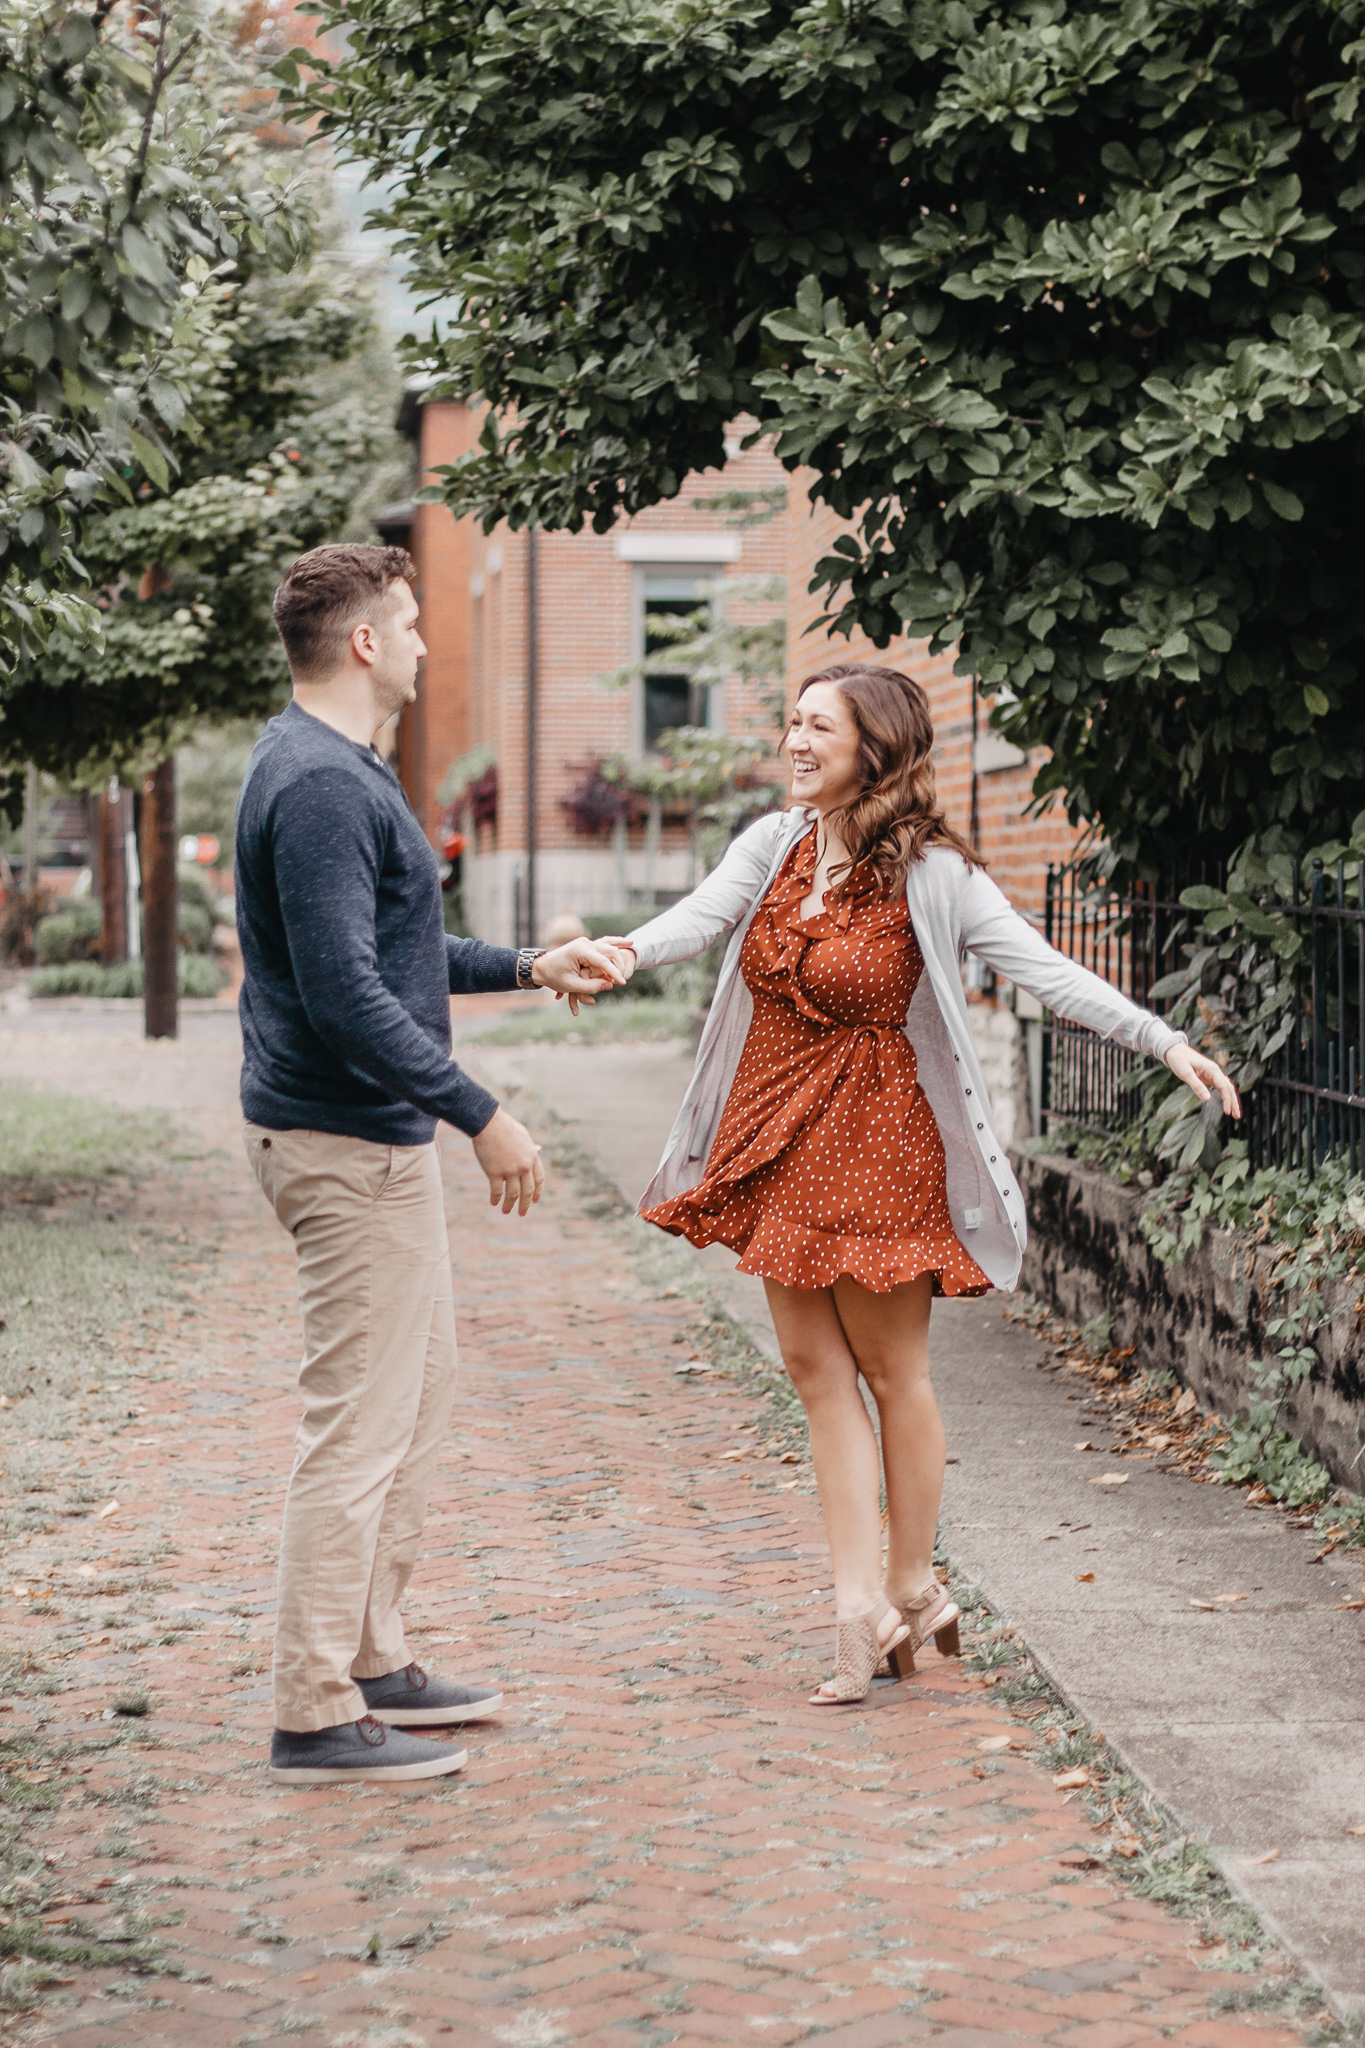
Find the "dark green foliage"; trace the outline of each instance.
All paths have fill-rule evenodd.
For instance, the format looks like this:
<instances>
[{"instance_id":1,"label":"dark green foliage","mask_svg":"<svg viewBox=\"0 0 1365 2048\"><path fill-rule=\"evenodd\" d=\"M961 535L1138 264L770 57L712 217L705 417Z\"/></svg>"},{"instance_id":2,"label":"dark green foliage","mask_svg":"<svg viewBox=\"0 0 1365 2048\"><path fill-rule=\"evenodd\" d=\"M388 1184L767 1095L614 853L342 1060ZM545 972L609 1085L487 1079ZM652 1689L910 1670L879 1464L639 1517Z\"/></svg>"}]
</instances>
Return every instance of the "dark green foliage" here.
<instances>
[{"instance_id":1,"label":"dark green foliage","mask_svg":"<svg viewBox=\"0 0 1365 2048\"><path fill-rule=\"evenodd\" d=\"M211 388L201 396L198 439L177 444L181 470L168 493L147 489L136 504L87 521L82 558L97 586L121 592L115 603L102 596L103 631L95 648L57 639L44 660L24 663L7 692L0 750L34 759L49 771L91 783L113 768L131 777L143 761L163 755L204 720L269 716L287 690L287 671L271 619L270 599L284 569L298 553L336 535L391 441L392 394L376 349L367 300L339 267L320 259L285 277L258 271L235 290L224 287L217 334L218 366Z\"/></svg>"},{"instance_id":2,"label":"dark green foliage","mask_svg":"<svg viewBox=\"0 0 1365 2048\"><path fill-rule=\"evenodd\" d=\"M102 924L100 906L91 898L69 901L40 921L34 931L34 957L39 967L58 966L98 958Z\"/></svg>"},{"instance_id":3,"label":"dark green foliage","mask_svg":"<svg viewBox=\"0 0 1365 2048\"><path fill-rule=\"evenodd\" d=\"M0 95L20 108L16 165L30 139L23 176L0 192L0 257L5 295L0 401L41 411L10 429L11 492L0 496L0 604L27 606L28 625L0 624L0 798L14 811L24 761L92 788L112 770L130 780L208 721L267 714L288 682L268 610L283 565L344 526L390 437L391 388L355 268L319 249L320 176L301 177L297 145L281 132L268 66L273 30L242 0L151 0L137 33L102 7L90 18L56 9L24 30L0 21ZM73 182L49 232L47 177L60 167ZM73 69L51 54L75 37L87 54ZM59 465L83 448L86 467L74 481ZM34 251L55 233L67 240L35 266ZM28 339L51 348L41 362Z\"/></svg>"},{"instance_id":4,"label":"dark green foliage","mask_svg":"<svg viewBox=\"0 0 1365 2048\"><path fill-rule=\"evenodd\" d=\"M94 961L79 962L66 966L37 969L29 979L29 994L36 999L75 995L102 998L141 998L144 992L143 961L136 960L105 967ZM177 964L178 994L183 997L213 997L223 987L223 978L215 962L201 954L181 952Z\"/></svg>"},{"instance_id":5,"label":"dark green foliage","mask_svg":"<svg viewBox=\"0 0 1365 2048\"><path fill-rule=\"evenodd\" d=\"M725 426L746 411L780 433L779 451L852 526L820 569L835 621L884 643L903 628L961 650L1012 740L1053 750L1037 788L1064 787L1072 817L1100 820L1118 861L1151 864L1181 849L1223 848L1272 823L1345 834L1365 775L1365 699L1357 678L1365 589L1359 569L1365 202L1357 109L1365 0L1108 0L1108 4L801 0L576 0L570 4L333 0L350 54L306 102L390 180L389 222L406 237L417 281L462 305L462 317L412 351L454 394L482 393L493 407L481 451L443 476L449 503L494 519L596 528L678 491L687 470L721 463Z\"/></svg>"},{"instance_id":6,"label":"dark green foliage","mask_svg":"<svg viewBox=\"0 0 1365 2048\"><path fill-rule=\"evenodd\" d=\"M89 508L130 493L124 471L131 463L161 484L169 478L168 436L192 430L211 317L204 294L218 267L249 246L283 264L293 259L297 219L283 192L258 174L238 112L221 121L204 90L201 72L232 62L235 20L212 0L152 0L131 14L100 1L88 10L57 4L7 8L0 23L0 677L19 655L40 659L53 631L86 641L95 623L77 591L84 579L78 554Z\"/></svg>"}]
</instances>

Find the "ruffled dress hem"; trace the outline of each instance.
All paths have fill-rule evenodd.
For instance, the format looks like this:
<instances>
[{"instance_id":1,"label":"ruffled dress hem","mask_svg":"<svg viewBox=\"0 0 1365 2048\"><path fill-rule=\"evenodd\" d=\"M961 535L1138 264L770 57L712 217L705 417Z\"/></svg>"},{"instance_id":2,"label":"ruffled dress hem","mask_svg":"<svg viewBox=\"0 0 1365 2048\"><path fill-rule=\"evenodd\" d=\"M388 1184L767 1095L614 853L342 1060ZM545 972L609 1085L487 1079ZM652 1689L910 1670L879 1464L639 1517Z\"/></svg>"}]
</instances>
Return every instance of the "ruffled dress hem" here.
<instances>
[{"instance_id":1,"label":"ruffled dress hem","mask_svg":"<svg viewBox=\"0 0 1365 2048\"><path fill-rule=\"evenodd\" d=\"M880 1240L863 1235L829 1233L768 1210L752 1233L728 1236L703 1213L689 1208L686 1195L642 1213L645 1220L699 1248L721 1242L740 1254L739 1271L790 1285L773 1266L790 1269L794 1258L800 1262L803 1292L831 1288L838 1278L848 1277L870 1292L882 1295L927 1273L933 1276L935 1298L977 1298L990 1291L989 1283L969 1286L944 1277L961 1260L964 1249L956 1239L950 1248L913 1238ZM668 1210L687 1209L686 1221L669 1220ZM776 1255L775 1244L781 1244L781 1258Z\"/></svg>"}]
</instances>

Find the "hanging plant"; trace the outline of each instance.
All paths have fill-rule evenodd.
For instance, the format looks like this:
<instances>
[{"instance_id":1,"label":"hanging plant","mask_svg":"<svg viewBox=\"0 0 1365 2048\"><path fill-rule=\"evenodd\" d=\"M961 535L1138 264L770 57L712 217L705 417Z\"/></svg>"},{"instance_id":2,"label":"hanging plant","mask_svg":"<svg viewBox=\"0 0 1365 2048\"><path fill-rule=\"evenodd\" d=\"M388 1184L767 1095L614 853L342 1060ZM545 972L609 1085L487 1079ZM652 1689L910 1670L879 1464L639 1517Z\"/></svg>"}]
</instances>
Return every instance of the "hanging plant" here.
<instances>
[{"instance_id":1,"label":"hanging plant","mask_svg":"<svg viewBox=\"0 0 1365 2048\"><path fill-rule=\"evenodd\" d=\"M645 805L639 793L624 780L619 761L608 758L596 758L578 765L572 772L576 778L559 801L577 832L589 837L599 837L609 832L619 822L638 824L644 817Z\"/></svg>"},{"instance_id":2,"label":"hanging plant","mask_svg":"<svg viewBox=\"0 0 1365 2048\"><path fill-rule=\"evenodd\" d=\"M464 797L470 808L475 824L494 824L497 818L498 806L498 770L495 762L487 768L479 777L466 786Z\"/></svg>"}]
</instances>

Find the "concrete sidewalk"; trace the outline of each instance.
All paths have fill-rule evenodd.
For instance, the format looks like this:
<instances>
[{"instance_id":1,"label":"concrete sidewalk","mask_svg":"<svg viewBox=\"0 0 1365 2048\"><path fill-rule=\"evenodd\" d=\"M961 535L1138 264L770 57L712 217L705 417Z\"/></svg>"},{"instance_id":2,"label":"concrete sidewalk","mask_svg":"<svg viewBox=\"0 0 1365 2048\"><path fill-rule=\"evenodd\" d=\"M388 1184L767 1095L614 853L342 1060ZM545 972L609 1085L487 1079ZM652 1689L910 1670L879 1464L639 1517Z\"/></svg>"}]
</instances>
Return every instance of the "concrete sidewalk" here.
<instances>
[{"instance_id":1,"label":"concrete sidewalk","mask_svg":"<svg viewBox=\"0 0 1365 2048\"><path fill-rule=\"evenodd\" d=\"M1106 1420L1088 1415L1084 1398L1041 1371L1040 1343L1004 1317L999 1299L936 1304L933 1325L936 1383L953 1453L943 1511L954 1562L1020 1630L1037 1662L1152 1790L1209 1843L1230 1883L1325 1987L1341 2014L1365 2014L1365 1840L1346 1831L1365 1822L1365 1616L1340 1605L1358 1594L1365 1558L1342 1552L1314 1565L1315 1538L1289 1530L1280 1514L1247 1509L1242 1491L1216 1489L1124 1459L1124 1487L1095 1486L1102 1464L1075 1448L1085 1438L1107 1449ZM539 1094L579 1135L632 1203L654 1167L688 1077L687 1057L664 1046L483 1048L473 1054L494 1087L515 1082ZM773 1341L759 1282L719 1269L725 1301L770 1348ZM1191 1604L1220 1594L1248 1596L1209 1613Z\"/></svg>"}]
</instances>

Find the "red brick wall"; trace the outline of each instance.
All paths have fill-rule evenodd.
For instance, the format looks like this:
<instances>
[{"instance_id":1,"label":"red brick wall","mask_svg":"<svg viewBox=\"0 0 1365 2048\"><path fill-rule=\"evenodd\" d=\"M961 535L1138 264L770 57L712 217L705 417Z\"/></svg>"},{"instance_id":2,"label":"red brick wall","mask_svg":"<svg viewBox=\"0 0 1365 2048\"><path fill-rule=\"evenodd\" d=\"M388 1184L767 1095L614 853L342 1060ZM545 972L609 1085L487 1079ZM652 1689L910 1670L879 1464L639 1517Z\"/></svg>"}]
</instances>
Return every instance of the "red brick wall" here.
<instances>
[{"instance_id":1,"label":"red brick wall","mask_svg":"<svg viewBox=\"0 0 1365 2048\"><path fill-rule=\"evenodd\" d=\"M416 506L410 547L418 568L421 629L428 647L416 704L400 720L398 739L399 774L425 829L434 836L439 808L435 793L451 761L468 749L470 640L470 521L457 522L443 505ZM478 424L467 406L441 402L424 408L422 419L422 483L434 482L435 465L456 461L474 445Z\"/></svg>"},{"instance_id":2,"label":"red brick wall","mask_svg":"<svg viewBox=\"0 0 1365 2048\"><path fill-rule=\"evenodd\" d=\"M632 691L604 687L597 678L636 659L636 582L648 566L620 559L620 535L716 535L740 545L740 560L711 569L691 563L694 572L734 586L753 576L786 579L786 522L782 519L737 533L722 512L700 510L693 500L725 490L758 488L781 480L781 470L768 452L757 450L734 458L723 471L688 477L679 497L606 534L543 533L538 537L540 682L538 843L544 851L583 845L560 802L582 761L630 749ZM499 764L498 846L506 848L525 844L527 600L527 536L501 525L485 537L474 520L454 521L443 508L419 508L415 547L422 578L423 630L429 646L420 719L405 720L414 728L403 763L405 787L435 791L454 758L480 743L493 745ZM473 443L479 422L466 407L438 403L422 410L422 462L427 469ZM766 715L753 693L732 681L725 689L724 725L733 734L754 731ZM737 593L729 602L770 613L781 606ZM423 822L433 831L436 813L429 796ZM425 747L425 778L419 776L418 745Z\"/></svg>"}]
</instances>

